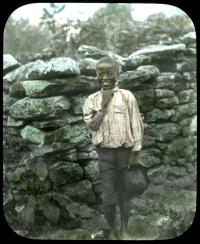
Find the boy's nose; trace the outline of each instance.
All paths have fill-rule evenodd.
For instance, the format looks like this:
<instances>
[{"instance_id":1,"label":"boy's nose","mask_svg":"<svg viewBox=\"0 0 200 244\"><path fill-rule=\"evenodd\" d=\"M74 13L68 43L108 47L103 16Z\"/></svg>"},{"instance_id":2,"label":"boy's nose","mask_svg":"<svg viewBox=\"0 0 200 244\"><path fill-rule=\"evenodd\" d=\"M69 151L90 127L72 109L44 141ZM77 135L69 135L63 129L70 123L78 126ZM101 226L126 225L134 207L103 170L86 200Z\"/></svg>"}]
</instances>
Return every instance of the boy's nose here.
<instances>
[{"instance_id":1,"label":"boy's nose","mask_svg":"<svg viewBox=\"0 0 200 244\"><path fill-rule=\"evenodd\" d=\"M105 73L102 78L103 80L107 80L108 79L108 75Z\"/></svg>"}]
</instances>

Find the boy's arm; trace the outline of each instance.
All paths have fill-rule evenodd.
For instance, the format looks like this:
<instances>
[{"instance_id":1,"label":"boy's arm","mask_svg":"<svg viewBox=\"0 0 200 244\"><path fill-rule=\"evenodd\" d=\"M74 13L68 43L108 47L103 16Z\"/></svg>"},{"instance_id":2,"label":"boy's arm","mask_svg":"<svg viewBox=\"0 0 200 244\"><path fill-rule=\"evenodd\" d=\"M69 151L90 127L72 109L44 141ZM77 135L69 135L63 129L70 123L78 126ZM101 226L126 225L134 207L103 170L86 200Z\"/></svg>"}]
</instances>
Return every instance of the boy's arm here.
<instances>
[{"instance_id":1,"label":"boy's arm","mask_svg":"<svg viewBox=\"0 0 200 244\"><path fill-rule=\"evenodd\" d=\"M86 124L91 130L96 131L98 130L107 111L106 109L95 110L93 104L91 97L89 96L85 103L83 107L83 119Z\"/></svg>"},{"instance_id":2,"label":"boy's arm","mask_svg":"<svg viewBox=\"0 0 200 244\"><path fill-rule=\"evenodd\" d=\"M132 151L129 157L128 162L128 169L130 169L133 165L137 163L139 153L142 147L142 142L144 131L144 125L142 119L140 115L139 107L137 102L133 94L131 93L129 97L129 101L128 102L130 117L131 123L131 127L134 140L134 144L132 148Z\"/></svg>"},{"instance_id":3,"label":"boy's arm","mask_svg":"<svg viewBox=\"0 0 200 244\"><path fill-rule=\"evenodd\" d=\"M142 141L144 133L144 126L140 113L138 104L136 99L132 93L130 97L129 95L129 100L128 104L130 113L131 127L134 140L134 145L132 149L132 151L140 151L142 147Z\"/></svg>"}]
</instances>

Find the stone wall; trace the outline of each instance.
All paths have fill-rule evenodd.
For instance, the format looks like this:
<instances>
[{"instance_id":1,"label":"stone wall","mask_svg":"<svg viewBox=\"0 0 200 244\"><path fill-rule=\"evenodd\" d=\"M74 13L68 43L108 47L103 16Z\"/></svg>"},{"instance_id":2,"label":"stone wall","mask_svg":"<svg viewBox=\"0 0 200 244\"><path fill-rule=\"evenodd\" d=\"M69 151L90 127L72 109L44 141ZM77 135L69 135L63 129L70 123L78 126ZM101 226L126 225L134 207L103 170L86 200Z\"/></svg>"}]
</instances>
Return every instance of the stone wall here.
<instances>
[{"instance_id":1,"label":"stone wall","mask_svg":"<svg viewBox=\"0 0 200 244\"><path fill-rule=\"evenodd\" d=\"M167 226L173 226L174 230L170 232L161 230L156 238L166 238L179 234L188 228L194 217L195 209L191 207L191 201L195 207L196 175L196 50L193 46L196 42L194 33L188 33L173 45L155 45L149 46L132 54L126 59L114 53L83 45L79 48L80 60L76 61L68 57L58 57L47 61L39 60L22 65L9 55L4 55L4 77L3 81L4 113L3 117L4 127L4 211L7 221L14 230L35 231L51 226L68 229L75 228L85 228L92 218L96 218L96 208L101 201L97 160L98 156L91 142L91 134L82 121L82 106L87 96L99 89L95 75L95 65L97 60L106 55L114 57L120 65L119 87L131 90L137 99L145 125L143 148L139 162L147 167L151 185L143 195L133 200L133 206L132 215L139 219L154 214L159 214L160 222L167 215ZM184 212L188 210L188 221L184 223ZM167 206L168 212L163 214L164 202Z\"/></svg>"}]
</instances>

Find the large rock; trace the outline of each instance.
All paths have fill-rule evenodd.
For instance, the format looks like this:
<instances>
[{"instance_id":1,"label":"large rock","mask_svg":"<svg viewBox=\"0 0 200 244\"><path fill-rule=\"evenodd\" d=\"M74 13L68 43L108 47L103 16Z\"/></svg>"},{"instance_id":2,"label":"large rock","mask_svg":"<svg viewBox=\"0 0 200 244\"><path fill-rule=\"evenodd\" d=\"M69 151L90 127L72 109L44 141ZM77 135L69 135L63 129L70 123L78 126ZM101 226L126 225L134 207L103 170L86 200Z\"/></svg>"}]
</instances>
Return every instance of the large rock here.
<instances>
[{"instance_id":1,"label":"large rock","mask_svg":"<svg viewBox=\"0 0 200 244\"><path fill-rule=\"evenodd\" d=\"M177 71L181 73L186 72L196 71L196 58L189 57L191 58L189 59L188 57L188 60L183 62L177 63L176 67Z\"/></svg>"},{"instance_id":2,"label":"large rock","mask_svg":"<svg viewBox=\"0 0 200 244\"><path fill-rule=\"evenodd\" d=\"M57 224L61 215L61 212L59 207L56 203L52 201L51 196L50 198L49 193L48 193L44 195L39 195L37 198L37 203L38 201L39 208L43 216L52 224Z\"/></svg>"},{"instance_id":3,"label":"large rock","mask_svg":"<svg viewBox=\"0 0 200 244\"><path fill-rule=\"evenodd\" d=\"M157 240L161 239L161 240L174 238L181 235L190 228L194 219L195 214L196 210L196 192L194 191L181 190L175 191L170 189L170 191L168 191L154 195L149 198L145 197L142 199L133 199L134 209L138 212L130 217L129 228L129 239L136 240L148 240L153 239Z\"/></svg>"},{"instance_id":4,"label":"large rock","mask_svg":"<svg viewBox=\"0 0 200 244\"><path fill-rule=\"evenodd\" d=\"M23 126L24 122L25 121L19 120L15 120L9 116L8 117L7 122L7 126L10 127L19 127Z\"/></svg>"},{"instance_id":5,"label":"large rock","mask_svg":"<svg viewBox=\"0 0 200 244\"><path fill-rule=\"evenodd\" d=\"M10 88L9 93L9 95L15 97L22 98L26 96L33 97L43 97L59 95L66 94L72 95L73 94L77 94L81 92L87 91L95 91L97 90L99 86L97 82L96 78L92 77L81 76L79 77L75 77L64 79L55 79L47 81L45 80L28 80L14 83Z\"/></svg>"},{"instance_id":6,"label":"large rock","mask_svg":"<svg viewBox=\"0 0 200 244\"><path fill-rule=\"evenodd\" d=\"M145 55L137 55L139 56L134 56L127 59L123 69L124 71L131 70L132 70L138 67L138 66L142 66L151 64L151 58Z\"/></svg>"},{"instance_id":7,"label":"large rock","mask_svg":"<svg viewBox=\"0 0 200 244\"><path fill-rule=\"evenodd\" d=\"M9 112L10 108L17 100L17 99L11 97L5 93L3 93L3 112L6 114Z\"/></svg>"},{"instance_id":8,"label":"large rock","mask_svg":"<svg viewBox=\"0 0 200 244\"><path fill-rule=\"evenodd\" d=\"M159 149L155 148L145 148L147 149L143 149L143 150L140 157L140 164L141 164L146 167L150 167L154 165L158 165L161 161L161 151Z\"/></svg>"},{"instance_id":9,"label":"large rock","mask_svg":"<svg viewBox=\"0 0 200 244\"><path fill-rule=\"evenodd\" d=\"M98 155L96 151L95 150L90 152L89 151L88 158L93 159L97 159L98 157Z\"/></svg>"},{"instance_id":10,"label":"large rock","mask_svg":"<svg viewBox=\"0 0 200 244\"><path fill-rule=\"evenodd\" d=\"M54 142L56 143L57 142L65 142L69 140L73 135L73 129L70 125L66 125L63 127L58 129L51 132L46 133L45 136L44 140L44 144L50 144Z\"/></svg>"},{"instance_id":11,"label":"large rock","mask_svg":"<svg viewBox=\"0 0 200 244\"><path fill-rule=\"evenodd\" d=\"M16 192L23 191L27 191L25 192L30 193L34 191L38 191L41 193L46 193L51 187L49 179L47 178L48 174L48 171L46 163L40 158L38 158L33 161L28 160L23 166L20 162L20 164L17 169L13 170L13 169L8 172L7 175L8 179L11 189L15 189L16 187Z\"/></svg>"},{"instance_id":12,"label":"large rock","mask_svg":"<svg viewBox=\"0 0 200 244\"><path fill-rule=\"evenodd\" d=\"M168 237L172 238L174 237L172 225L172 219L168 216L163 215L161 214L156 213L146 216L138 215L134 215L130 217L128 230L128 234L127 236L122 239L124 240L159 240L168 239Z\"/></svg>"},{"instance_id":13,"label":"large rock","mask_svg":"<svg viewBox=\"0 0 200 244\"><path fill-rule=\"evenodd\" d=\"M95 150L95 148L94 144L91 143L81 148L79 148L79 152L90 152L94 150Z\"/></svg>"},{"instance_id":14,"label":"large rock","mask_svg":"<svg viewBox=\"0 0 200 244\"><path fill-rule=\"evenodd\" d=\"M173 58L178 54L183 52L187 49L186 48L185 44L181 44L183 43L179 44L169 45L151 45L142 49L139 50L130 55L129 58L131 58L135 56L143 54L144 55L151 57L152 60L158 60L168 58Z\"/></svg>"},{"instance_id":15,"label":"large rock","mask_svg":"<svg viewBox=\"0 0 200 244\"><path fill-rule=\"evenodd\" d=\"M88 203L90 204L95 203L95 196L92 189L92 186L89 180L83 180L81 181L76 183L72 183L61 187L59 187L60 192L70 197L72 200L84 203Z\"/></svg>"},{"instance_id":16,"label":"large rock","mask_svg":"<svg viewBox=\"0 0 200 244\"><path fill-rule=\"evenodd\" d=\"M76 182L82 179L83 175L83 170L77 163L69 162L57 162L51 166L49 170L49 176L53 183L53 184L57 186L71 183Z\"/></svg>"},{"instance_id":17,"label":"large rock","mask_svg":"<svg viewBox=\"0 0 200 244\"><path fill-rule=\"evenodd\" d=\"M183 80L178 82L175 84L174 85L173 90L177 93L183 90L191 89L190 88L190 84L184 81L184 78Z\"/></svg>"},{"instance_id":18,"label":"large rock","mask_svg":"<svg viewBox=\"0 0 200 244\"><path fill-rule=\"evenodd\" d=\"M71 124L82 121L82 116L74 116L69 113L70 112L65 112L64 115L59 117L59 119L55 119L47 121L33 121L32 124L35 127L39 129L45 129L49 128L52 129L56 129L62 127L63 127L68 124Z\"/></svg>"},{"instance_id":19,"label":"large rock","mask_svg":"<svg viewBox=\"0 0 200 244\"><path fill-rule=\"evenodd\" d=\"M155 143L155 137L151 136L145 134L143 138L143 148L149 147L154 145Z\"/></svg>"},{"instance_id":20,"label":"large rock","mask_svg":"<svg viewBox=\"0 0 200 244\"><path fill-rule=\"evenodd\" d=\"M4 54L3 57L3 71L4 75L9 72L19 67L20 65L20 64L12 55L8 54Z\"/></svg>"},{"instance_id":21,"label":"large rock","mask_svg":"<svg viewBox=\"0 0 200 244\"><path fill-rule=\"evenodd\" d=\"M174 96L174 91L166 89L155 89L155 94L157 98L161 98L172 97Z\"/></svg>"},{"instance_id":22,"label":"large rock","mask_svg":"<svg viewBox=\"0 0 200 244\"><path fill-rule=\"evenodd\" d=\"M49 160L53 158L53 156L57 156L56 157L58 161L58 156L61 155L61 157L63 152L64 156L70 150L74 148L74 146L73 144L69 144L69 142L61 143L57 142L49 145L45 145L41 147L38 147L38 144L33 150L32 148L32 152L27 155L26 156L21 162L22 164L26 164L30 161L34 160L41 157L48 158Z\"/></svg>"},{"instance_id":23,"label":"large rock","mask_svg":"<svg viewBox=\"0 0 200 244\"><path fill-rule=\"evenodd\" d=\"M84 146L89 145L87 144L91 143L91 139L87 131L87 130L86 126L82 123L80 124L76 124L72 126L73 135L69 140L70 143L75 144L76 144L77 149L78 148L82 148Z\"/></svg>"},{"instance_id":24,"label":"large rock","mask_svg":"<svg viewBox=\"0 0 200 244\"><path fill-rule=\"evenodd\" d=\"M98 157L97 153L95 152L97 151L92 151L88 153L86 152L82 152L78 153L78 158L79 160L92 159L97 159Z\"/></svg>"},{"instance_id":25,"label":"large rock","mask_svg":"<svg viewBox=\"0 0 200 244\"><path fill-rule=\"evenodd\" d=\"M31 126L28 126L28 130L26 127L24 128L26 137L26 139L33 142L35 137L35 140L37 140L37 144L40 144L40 147L36 146L35 151L31 153L33 158L36 157L42 156L42 154L46 155L47 154L53 154L53 153L74 148L83 148L91 143L91 140L86 130L86 128L83 124L79 125L76 124L71 126L67 124L61 128L54 130L50 132L44 132ZM36 134L40 131L40 133L44 133L44 139L42 136L36 139L36 135L31 134L32 131L38 132ZM89 158L96 158L97 156L96 152L92 151L87 154Z\"/></svg>"},{"instance_id":26,"label":"large rock","mask_svg":"<svg viewBox=\"0 0 200 244\"><path fill-rule=\"evenodd\" d=\"M178 124L172 123L161 123L163 124L159 124L155 125L156 131L156 137L155 135L156 140L163 142L170 140L177 136L180 132L180 126Z\"/></svg>"},{"instance_id":27,"label":"large rock","mask_svg":"<svg viewBox=\"0 0 200 244\"><path fill-rule=\"evenodd\" d=\"M196 33L194 32L190 32L186 34L179 39L184 43L187 44L187 45L192 43L196 43Z\"/></svg>"},{"instance_id":28,"label":"large rock","mask_svg":"<svg viewBox=\"0 0 200 244\"><path fill-rule=\"evenodd\" d=\"M72 148L69 152L68 150L68 153L64 155L63 159L68 161L75 162L77 161L78 157L77 156L77 152L75 147L73 150Z\"/></svg>"},{"instance_id":29,"label":"large rock","mask_svg":"<svg viewBox=\"0 0 200 244\"><path fill-rule=\"evenodd\" d=\"M167 72L163 72L159 74L159 75L156 79L156 88L168 88L172 89L173 88L175 83L180 80L181 80L181 75L177 73Z\"/></svg>"},{"instance_id":30,"label":"large rock","mask_svg":"<svg viewBox=\"0 0 200 244\"><path fill-rule=\"evenodd\" d=\"M101 193L102 193L100 177L99 169L98 165L98 161L96 160L91 160L93 161L89 161L89 163L84 168L83 174L85 179L89 179L91 181L93 190L95 194L97 202L101 202L102 201L102 197Z\"/></svg>"},{"instance_id":31,"label":"large rock","mask_svg":"<svg viewBox=\"0 0 200 244\"><path fill-rule=\"evenodd\" d=\"M83 106L85 102L88 97L88 95L84 96L83 95L79 95L77 96L73 96L69 99L71 99L71 109L70 109L72 114L77 115L82 115L83 113Z\"/></svg>"},{"instance_id":32,"label":"large rock","mask_svg":"<svg viewBox=\"0 0 200 244\"><path fill-rule=\"evenodd\" d=\"M17 213L18 219L18 221L22 223L21 225L25 228L23 229L30 230L34 225L34 220L35 210L34 210L36 206L37 202L34 196L28 196L25 201L24 204L20 203L15 204L15 213Z\"/></svg>"},{"instance_id":33,"label":"large rock","mask_svg":"<svg viewBox=\"0 0 200 244\"><path fill-rule=\"evenodd\" d=\"M37 144L42 144L44 143L45 133L38 129L34 127L27 125L26 127L21 130L21 135L24 141L25 140L27 142L31 142Z\"/></svg>"},{"instance_id":34,"label":"large rock","mask_svg":"<svg viewBox=\"0 0 200 244\"><path fill-rule=\"evenodd\" d=\"M180 190L174 190L170 189L166 191L161 191L156 194L149 195L148 190L144 193L143 198L137 199L133 199L133 209L137 212L133 216L130 225L134 224L135 229L131 228L129 229L135 231L133 237L140 237L140 239L147 237L146 235L151 234L149 226L160 226L159 236L156 230L156 239L170 239L183 234L183 233L189 229L194 219L196 210L196 191ZM142 218L144 221L132 221L142 214ZM156 218L152 216L158 215L163 215L162 218ZM171 220L169 225L163 220L165 219ZM145 215L147 217L148 221L145 221ZM148 224L145 230L144 225ZM160 219L161 221L153 222ZM142 233L139 232L140 228L142 231ZM162 172L160 171L160 172L162 176ZM138 232L136 232L137 228ZM154 234L154 227L153 232Z\"/></svg>"},{"instance_id":35,"label":"large rock","mask_svg":"<svg viewBox=\"0 0 200 244\"><path fill-rule=\"evenodd\" d=\"M136 69L137 70L132 71L128 71L121 74L120 75L118 81L120 87L123 88L132 88L138 86L139 86L143 83L158 76L159 72L159 71L155 66L149 65L145 65L147 66L141 66Z\"/></svg>"},{"instance_id":36,"label":"large rock","mask_svg":"<svg viewBox=\"0 0 200 244\"><path fill-rule=\"evenodd\" d=\"M51 83L43 80L30 80L32 81L27 80L29 81L18 82L11 86L10 91L10 96L19 97L23 97L27 96L32 97L37 97L52 96L59 95L63 93L62 91L61 85L55 83Z\"/></svg>"},{"instance_id":37,"label":"large rock","mask_svg":"<svg viewBox=\"0 0 200 244\"><path fill-rule=\"evenodd\" d=\"M94 76L96 76L96 66L97 60L90 58L83 58L85 59L80 59L79 62L79 64L81 75Z\"/></svg>"},{"instance_id":38,"label":"large rock","mask_svg":"<svg viewBox=\"0 0 200 244\"><path fill-rule=\"evenodd\" d=\"M70 103L69 99L63 96L58 96L54 97L37 99L24 98L20 100L19 100L10 107L10 111L9 112L11 117L15 119L38 119L38 118L42 119L46 119L55 118L58 114L63 112L69 109L71 104Z\"/></svg>"},{"instance_id":39,"label":"large rock","mask_svg":"<svg viewBox=\"0 0 200 244\"><path fill-rule=\"evenodd\" d=\"M175 154L177 155L178 151L179 153L183 150L184 152L188 146L196 144L196 141L194 137L193 136L189 136L189 137L182 138L180 137L178 138L173 140L172 143L168 145L166 152L168 155ZM192 151L190 154L191 155Z\"/></svg>"},{"instance_id":40,"label":"large rock","mask_svg":"<svg viewBox=\"0 0 200 244\"><path fill-rule=\"evenodd\" d=\"M58 78L63 78L80 75L79 65L77 62L70 58L62 57L57 57L59 58L54 58L48 61L37 60L37 61L26 64L21 66L17 69L4 76L4 80L10 82L18 81L31 80L47 79Z\"/></svg>"},{"instance_id":41,"label":"large rock","mask_svg":"<svg viewBox=\"0 0 200 244\"><path fill-rule=\"evenodd\" d=\"M193 103L184 104L177 106L175 116L173 116L172 121L177 121L187 117L189 117L193 115L196 115L197 111L197 105L194 101Z\"/></svg>"},{"instance_id":42,"label":"large rock","mask_svg":"<svg viewBox=\"0 0 200 244\"><path fill-rule=\"evenodd\" d=\"M159 72L158 68L153 65L143 65L145 66L141 66L137 68L138 71L143 72L146 74L148 73L149 75L149 79L154 78L155 78L159 75L160 71Z\"/></svg>"},{"instance_id":43,"label":"large rock","mask_svg":"<svg viewBox=\"0 0 200 244\"><path fill-rule=\"evenodd\" d=\"M99 59L103 57L108 56L115 59L120 65L124 65L126 59L118 55L113 53L110 51L104 51L92 46L85 45L81 45L78 49L79 54L84 58L88 58Z\"/></svg>"},{"instance_id":44,"label":"large rock","mask_svg":"<svg viewBox=\"0 0 200 244\"><path fill-rule=\"evenodd\" d=\"M193 165L193 172L191 172L189 173L183 165L177 165L179 166L171 167L170 166L169 171L164 183L169 189L171 188L176 189L191 189L196 190L197 174L196 170L195 172L195 168ZM190 164L192 163L187 163ZM192 166L191 164L190 166Z\"/></svg>"},{"instance_id":45,"label":"large rock","mask_svg":"<svg viewBox=\"0 0 200 244\"><path fill-rule=\"evenodd\" d=\"M182 234L189 229L192 224L195 216L196 210L196 192L194 191L190 191L182 190L177 192L173 191L167 195L166 194L163 198L163 202L165 202L165 206L168 206L168 213L171 218L172 216L173 222L173 227L176 233L176 237Z\"/></svg>"},{"instance_id":46,"label":"large rock","mask_svg":"<svg viewBox=\"0 0 200 244\"><path fill-rule=\"evenodd\" d=\"M187 119L187 124L181 125L183 126L182 131L183 136L195 135L197 134L197 115L195 115L191 118Z\"/></svg>"},{"instance_id":47,"label":"large rock","mask_svg":"<svg viewBox=\"0 0 200 244\"><path fill-rule=\"evenodd\" d=\"M179 101L177 97L175 95L174 97L166 98L158 99L156 102L155 107L157 108L164 109L168 108L172 108L179 103Z\"/></svg>"},{"instance_id":48,"label":"large rock","mask_svg":"<svg viewBox=\"0 0 200 244\"><path fill-rule=\"evenodd\" d=\"M194 72L183 72L182 76L185 81L188 82L195 82L196 84L197 81L196 76L196 72L192 71Z\"/></svg>"},{"instance_id":49,"label":"large rock","mask_svg":"<svg viewBox=\"0 0 200 244\"><path fill-rule=\"evenodd\" d=\"M158 120L167 120L173 117L176 113L174 109L167 110L169 109L165 109L159 110L161 109L154 108L151 112L147 112L145 117L146 117L145 121L148 122L154 122Z\"/></svg>"},{"instance_id":50,"label":"large rock","mask_svg":"<svg viewBox=\"0 0 200 244\"><path fill-rule=\"evenodd\" d=\"M181 120L178 122L181 127L181 128L190 127L190 125L193 119L195 119L196 116L197 118L196 114L195 116L187 118L185 118Z\"/></svg>"},{"instance_id":51,"label":"large rock","mask_svg":"<svg viewBox=\"0 0 200 244\"><path fill-rule=\"evenodd\" d=\"M168 175L170 171L170 167L167 165L155 165L154 167L149 169L147 175L148 173L148 176L150 180L151 184L158 185L164 184ZM148 188L146 192L145 191L146 195L148 192Z\"/></svg>"},{"instance_id":52,"label":"large rock","mask_svg":"<svg viewBox=\"0 0 200 244\"><path fill-rule=\"evenodd\" d=\"M154 101L154 90L152 89L148 89L144 91L135 91L134 94L136 98L140 108L144 106L145 105L152 105Z\"/></svg>"},{"instance_id":53,"label":"large rock","mask_svg":"<svg viewBox=\"0 0 200 244\"><path fill-rule=\"evenodd\" d=\"M83 160L88 159L88 153L86 152L80 152L82 153L78 153L78 158L79 160Z\"/></svg>"},{"instance_id":54,"label":"large rock","mask_svg":"<svg viewBox=\"0 0 200 244\"><path fill-rule=\"evenodd\" d=\"M84 167L84 177L90 180L94 180L95 179L99 176L99 172L98 161L95 161L94 160L90 161L87 165L87 166Z\"/></svg>"},{"instance_id":55,"label":"large rock","mask_svg":"<svg viewBox=\"0 0 200 244\"><path fill-rule=\"evenodd\" d=\"M194 100L195 94L194 95L194 90L190 89L188 90L184 90L179 92L178 95L179 102L180 104L187 103L193 102L191 101Z\"/></svg>"},{"instance_id":56,"label":"large rock","mask_svg":"<svg viewBox=\"0 0 200 244\"><path fill-rule=\"evenodd\" d=\"M87 219L93 217L94 213L94 210L90 208L86 205L81 205L73 201L68 197L67 196L57 192L53 192L52 194L51 192L51 196L60 206L61 207L65 209L69 212L69 216L73 217L74 218L76 217L85 218Z\"/></svg>"}]
</instances>

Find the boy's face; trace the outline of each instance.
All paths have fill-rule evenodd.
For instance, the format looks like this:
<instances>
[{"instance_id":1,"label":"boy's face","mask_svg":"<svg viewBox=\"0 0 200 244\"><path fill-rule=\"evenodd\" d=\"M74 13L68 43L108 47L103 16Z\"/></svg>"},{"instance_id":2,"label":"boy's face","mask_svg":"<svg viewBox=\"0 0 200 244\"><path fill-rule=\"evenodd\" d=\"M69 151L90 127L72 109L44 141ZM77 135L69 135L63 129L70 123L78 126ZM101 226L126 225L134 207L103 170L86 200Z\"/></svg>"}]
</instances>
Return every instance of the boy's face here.
<instances>
[{"instance_id":1,"label":"boy's face","mask_svg":"<svg viewBox=\"0 0 200 244\"><path fill-rule=\"evenodd\" d=\"M118 75L116 69L116 68L113 64L107 63L102 63L97 66L97 79L102 89L103 88L105 90L110 90L114 88Z\"/></svg>"}]
</instances>

